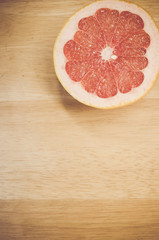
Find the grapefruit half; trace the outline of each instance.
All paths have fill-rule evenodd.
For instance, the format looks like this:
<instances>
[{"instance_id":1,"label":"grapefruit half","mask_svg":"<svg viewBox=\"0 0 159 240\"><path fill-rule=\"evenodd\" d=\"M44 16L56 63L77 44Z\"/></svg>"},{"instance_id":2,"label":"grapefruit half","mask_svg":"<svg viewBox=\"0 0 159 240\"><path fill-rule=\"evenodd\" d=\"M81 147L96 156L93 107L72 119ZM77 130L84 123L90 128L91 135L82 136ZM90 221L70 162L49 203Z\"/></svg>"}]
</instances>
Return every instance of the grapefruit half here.
<instances>
[{"instance_id":1,"label":"grapefruit half","mask_svg":"<svg viewBox=\"0 0 159 240\"><path fill-rule=\"evenodd\" d=\"M159 35L158 28L149 14L140 7L134 4L123 1L113 0L102 0L93 3L84 7L75 13L66 23L60 32L56 40L54 47L54 64L56 73L59 80L65 89L77 100L87 105L98 108L113 108L127 105L136 101L145 95L151 88L156 80L159 69Z\"/></svg>"}]
</instances>

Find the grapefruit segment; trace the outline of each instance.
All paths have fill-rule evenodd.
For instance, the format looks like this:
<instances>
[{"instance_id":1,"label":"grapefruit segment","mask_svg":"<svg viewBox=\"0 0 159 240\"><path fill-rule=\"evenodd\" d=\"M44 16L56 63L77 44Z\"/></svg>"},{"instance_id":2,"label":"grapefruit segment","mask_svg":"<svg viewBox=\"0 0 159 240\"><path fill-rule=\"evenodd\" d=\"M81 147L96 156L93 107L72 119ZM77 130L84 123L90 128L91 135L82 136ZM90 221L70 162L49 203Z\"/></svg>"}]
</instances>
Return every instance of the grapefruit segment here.
<instances>
[{"instance_id":1,"label":"grapefruit segment","mask_svg":"<svg viewBox=\"0 0 159 240\"><path fill-rule=\"evenodd\" d=\"M104 34L97 20L94 16L90 16L85 18L84 18L80 20L78 25L79 29L85 32L90 36L92 36L101 42L102 40L103 45L106 46L105 43L105 41Z\"/></svg>"},{"instance_id":2,"label":"grapefruit segment","mask_svg":"<svg viewBox=\"0 0 159 240\"><path fill-rule=\"evenodd\" d=\"M95 50L99 51L103 49L105 45L100 39L95 38L91 35L89 35L85 32L81 31L77 31L74 36L74 41L76 42L83 47L87 48L91 48Z\"/></svg>"},{"instance_id":3,"label":"grapefruit segment","mask_svg":"<svg viewBox=\"0 0 159 240\"><path fill-rule=\"evenodd\" d=\"M94 93L96 89L99 82L99 78L98 74L94 71L91 71L87 73L82 80L81 83L85 90L90 93Z\"/></svg>"},{"instance_id":4,"label":"grapefruit segment","mask_svg":"<svg viewBox=\"0 0 159 240\"><path fill-rule=\"evenodd\" d=\"M120 92L125 94L126 93L130 92L133 89L131 88L135 88L141 85L144 79L144 74L140 71L134 71L128 68L124 65L117 63L119 62L114 61L114 62L112 61L110 65L113 73L115 77L117 84L117 86Z\"/></svg>"},{"instance_id":5,"label":"grapefruit segment","mask_svg":"<svg viewBox=\"0 0 159 240\"><path fill-rule=\"evenodd\" d=\"M126 69L135 70L142 70L147 67L148 63L148 59L145 57L120 57L116 60L118 63L119 64Z\"/></svg>"},{"instance_id":6,"label":"grapefruit segment","mask_svg":"<svg viewBox=\"0 0 159 240\"><path fill-rule=\"evenodd\" d=\"M118 45L118 49L120 47L128 47L132 48L139 47L148 48L150 44L150 38L149 34L147 34L144 30L140 30L142 31L139 31L135 33L129 35L126 39L122 41L120 45Z\"/></svg>"},{"instance_id":7,"label":"grapefruit segment","mask_svg":"<svg viewBox=\"0 0 159 240\"><path fill-rule=\"evenodd\" d=\"M117 56L128 57L138 57L142 56L146 54L146 49L144 48L129 48L121 47L117 47L113 52L113 54Z\"/></svg>"},{"instance_id":8,"label":"grapefruit segment","mask_svg":"<svg viewBox=\"0 0 159 240\"><path fill-rule=\"evenodd\" d=\"M115 10L111 10L107 8L103 8L96 11L95 15L101 27L104 31L105 38L107 45L110 45L111 43L112 38L117 25L118 20L119 16L119 11Z\"/></svg>"},{"instance_id":9,"label":"grapefruit segment","mask_svg":"<svg viewBox=\"0 0 159 240\"><path fill-rule=\"evenodd\" d=\"M123 71L121 72L117 75L118 83L118 88L121 93L126 93L130 92L132 88L131 79L130 73L127 71Z\"/></svg>"},{"instance_id":10,"label":"grapefruit segment","mask_svg":"<svg viewBox=\"0 0 159 240\"><path fill-rule=\"evenodd\" d=\"M82 47L73 40L69 40L64 46L64 53L67 59L70 60L76 60L80 61L84 60L89 56L89 52L87 52L86 53L85 48Z\"/></svg>"},{"instance_id":11,"label":"grapefruit segment","mask_svg":"<svg viewBox=\"0 0 159 240\"><path fill-rule=\"evenodd\" d=\"M88 64L87 62L73 61L68 61L66 64L65 68L67 73L72 80L78 82L82 80L82 79L88 71Z\"/></svg>"},{"instance_id":12,"label":"grapefruit segment","mask_svg":"<svg viewBox=\"0 0 159 240\"><path fill-rule=\"evenodd\" d=\"M100 78L100 81L97 87L96 93L98 97L105 98L107 98L112 97L116 95L118 91L116 81L112 72L109 62L107 61L105 65L105 69L101 68L101 70L99 74Z\"/></svg>"},{"instance_id":13,"label":"grapefruit segment","mask_svg":"<svg viewBox=\"0 0 159 240\"><path fill-rule=\"evenodd\" d=\"M144 80L144 76L143 72L139 71L135 72L130 72L131 80L132 88L135 88L141 85Z\"/></svg>"},{"instance_id":14,"label":"grapefruit segment","mask_svg":"<svg viewBox=\"0 0 159 240\"><path fill-rule=\"evenodd\" d=\"M144 25L144 23L141 17L128 11L122 11L119 16L119 19L116 30L113 37L112 42L112 46L114 46L118 44L126 38L127 38L128 35L140 30L143 29Z\"/></svg>"},{"instance_id":15,"label":"grapefruit segment","mask_svg":"<svg viewBox=\"0 0 159 240\"><path fill-rule=\"evenodd\" d=\"M123 71L120 74L119 72L118 79L118 87L120 92L123 93L127 93L131 91L133 89L131 88L135 88L137 87L143 82L144 78L144 76L142 72Z\"/></svg>"}]
</instances>

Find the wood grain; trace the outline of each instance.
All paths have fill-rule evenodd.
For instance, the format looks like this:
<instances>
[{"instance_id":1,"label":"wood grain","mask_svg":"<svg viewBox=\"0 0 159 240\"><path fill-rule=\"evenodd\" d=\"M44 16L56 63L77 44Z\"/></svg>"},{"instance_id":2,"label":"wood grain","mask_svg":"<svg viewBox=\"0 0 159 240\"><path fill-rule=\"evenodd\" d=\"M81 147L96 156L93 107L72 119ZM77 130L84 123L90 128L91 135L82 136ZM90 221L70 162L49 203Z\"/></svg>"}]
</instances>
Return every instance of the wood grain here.
<instances>
[{"instance_id":1,"label":"wood grain","mask_svg":"<svg viewBox=\"0 0 159 240\"><path fill-rule=\"evenodd\" d=\"M79 103L70 96L61 86L56 77L52 61L52 51L55 38L66 20L72 13L92 1L58 0L51 0L41 1L31 0L25 1L21 0L0 0L0 50L1 54L0 63L0 195L0 240L19 239L44 239L59 240L64 239L75 240L84 239L105 240L109 239L114 240L159 240L159 118L159 82L158 80L150 93L141 100L131 106L107 111L90 108ZM152 15L159 26L159 0L134 0L133 2L141 5Z\"/></svg>"},{"instance_id":2,"label":"wood grain","mask_svg":"<svg viewBox=\"0 0 159 240\"><path fill-rule=\"evenodd\" d=\"M101 240L105 239L107 240L111 239L116 240L150 240L148 239L158 240L159 234L158 226L159 216L159 212L155 210L159 205L159 201L131 200L114 200L110 201L96 200L86 200L84 201L68 199L66 200L45 200L17 201L19 200L11 201L0 201L1 218L0 223L1 239L9 240L12 239L33 239L37 240L50 239L54 239L58 240L65 239L75 239L80 240L87 239Z\"/></svg>"}]
</instances>

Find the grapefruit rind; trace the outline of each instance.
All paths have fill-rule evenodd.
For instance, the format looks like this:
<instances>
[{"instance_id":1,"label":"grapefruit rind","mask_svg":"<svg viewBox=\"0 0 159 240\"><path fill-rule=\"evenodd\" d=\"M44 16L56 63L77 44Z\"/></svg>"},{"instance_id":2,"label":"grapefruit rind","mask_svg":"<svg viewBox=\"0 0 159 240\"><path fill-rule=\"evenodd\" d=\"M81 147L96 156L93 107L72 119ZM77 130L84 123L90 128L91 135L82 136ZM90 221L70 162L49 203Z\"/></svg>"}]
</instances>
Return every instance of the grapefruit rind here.
<instances>
[{"instance_id":1,"label":"grapefruit rind","mask_svg":"<svg viewBox=\"0 0 159 240\"><path fill-rule=\"evenodd\" d=\"M62 85L70 95L71 95L77 100L82 103L92 107L108 109L113 108L121 107L135 102L147 94L154 84L157 77L159 73L159 32L156 24L152 18L147 12L137 5L129 2L117 0L100 0L92 3L84 7L76 12L70 17L61 30L55 42L54 47L53 54L55 70L57 76ZM63 52L63 48L65 44L68 40L73 39L74 34L78 29L78 24L79 20L83 18L94 14L99 8L106 8L115 9L119 11L129 11L133 13L137 14L143 19L144 23L144 30L150 35L151 39L151 43L149 48L148 48L145 56L148 58L149 62L148 66L143 70L142 70L145 76L143 83L138 87L133 89L129 92L123 94L119 92L114 97L106 98L100 98L96 95L91 93L86 92L79 82L75 82L70 79L65 70L65 65L67 60Z\"/></svg>"}]
</instances>

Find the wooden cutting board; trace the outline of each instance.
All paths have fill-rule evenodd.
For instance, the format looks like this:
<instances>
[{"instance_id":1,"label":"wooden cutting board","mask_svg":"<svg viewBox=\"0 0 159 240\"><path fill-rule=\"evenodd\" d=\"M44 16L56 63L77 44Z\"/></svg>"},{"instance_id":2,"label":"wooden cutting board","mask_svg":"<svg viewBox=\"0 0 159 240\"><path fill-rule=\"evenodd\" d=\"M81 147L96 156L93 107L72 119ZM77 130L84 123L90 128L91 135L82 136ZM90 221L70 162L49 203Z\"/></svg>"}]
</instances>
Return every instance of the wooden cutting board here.
<instances>
[{"instance_id":1,"label":"wooden cutting board","mask_svg":"<svg viewBox=\"0 0 159 240\"><path fill-rule=\"evenodd\" d=\"M55 75L52 58L53 44L58 33L65 22L72 13L92 1L86 0L49 0L43 1L30 0L26 1L20 0L0 0L0 117L0 240L20 239L59 240L65 239L72 240L82 240L86 239L97 240L159 240L159 79L149 94L138 102L130 106L115 110L99 110L82 105L72 98L60 85ZM133 0L132 2L140 4L150 13L159 25L159 0Z\"/></svg>"}]
</instances>

